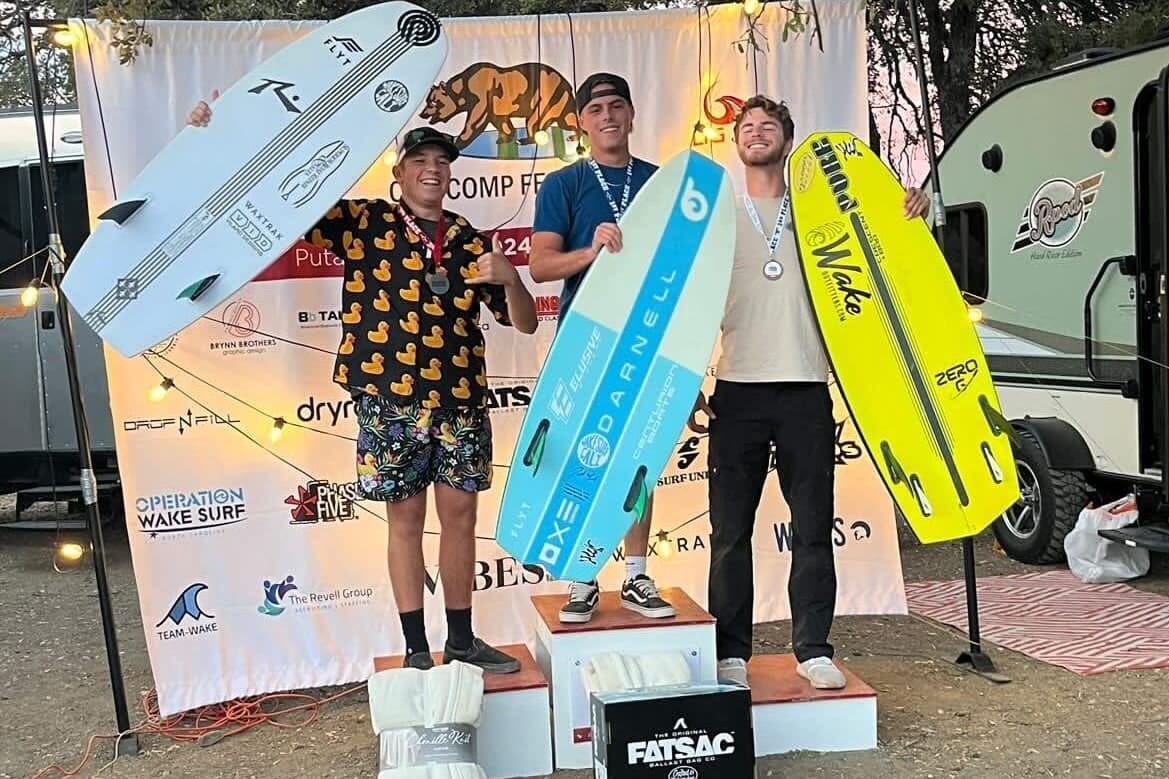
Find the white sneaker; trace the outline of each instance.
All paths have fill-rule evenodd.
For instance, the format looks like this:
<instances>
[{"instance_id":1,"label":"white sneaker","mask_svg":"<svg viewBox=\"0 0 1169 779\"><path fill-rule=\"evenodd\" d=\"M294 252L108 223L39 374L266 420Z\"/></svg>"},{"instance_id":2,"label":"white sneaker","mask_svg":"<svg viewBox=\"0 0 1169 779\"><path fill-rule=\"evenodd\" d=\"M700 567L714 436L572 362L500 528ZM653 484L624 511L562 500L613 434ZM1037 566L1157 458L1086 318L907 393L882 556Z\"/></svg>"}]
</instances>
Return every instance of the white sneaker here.
<instances>
[{"instance_id":1,"label":"white sneaker","mask_svg":"<svg viewBox=\"0 0 1169 779\"><path fill-rule=\"evenodd\" d=\"M734 683L748 688L747 666L746 662L740 658L728 658L718 661L717 668L717 678L720 683Z\"/></svg>"},{"instance_id":2,"label":"white sneaker","mask_svg":"<svg viewBox=\"0 0 1169 779\"><path fill-rule=\"evenodd\" d=\"M821 689L839 689L846 686L846 680L842 672L838 669L830 658L821 656L810 659L798 664L796 669L798 674L809 681L814 688Z\"/></svg>"}]
</instances>

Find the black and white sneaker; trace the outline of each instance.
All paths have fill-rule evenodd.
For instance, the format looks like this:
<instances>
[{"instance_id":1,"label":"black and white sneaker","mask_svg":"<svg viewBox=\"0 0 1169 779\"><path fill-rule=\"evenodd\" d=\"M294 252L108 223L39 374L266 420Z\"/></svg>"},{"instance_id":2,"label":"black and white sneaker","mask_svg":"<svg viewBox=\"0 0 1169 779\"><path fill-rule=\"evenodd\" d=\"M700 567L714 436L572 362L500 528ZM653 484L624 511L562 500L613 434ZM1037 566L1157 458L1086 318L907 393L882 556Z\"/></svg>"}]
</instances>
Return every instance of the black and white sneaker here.
<instances>
[{"instance_id":1,"label":"black and white sneaker","mask_svg":"<svg viewBox=\"0 0 1169 779\"><path fill-rule=\"evenodd\" d=\"M584 623L590 620L597 607L599 599L599 588L595 582L587 583L573 582L570 586L568 600L559 613L559 620L563 623Z\"/></svg>"},{"instance_id":2,"label":"black and white sneaker","mask_svg":"<svg viewBox=\"0 0 1169 779\"><path fill-rule=\"evenodd\" d=\"M458 649L451 647L449 643L445 646L444 663L448 664L456 660L480 667L485 673L502 674L514 673L520 671L520 664L517 659L489 645L476 636L468 649Z\"/></svg>"},{"instance_id":3,"label":"black and white sneaker","mask_svg":"<svg viewBox=\"0 0 1169 779\"><path fill-rule=\"evenodd\" d=\"M675 609L661 597L652 579L644 574L639 574L634 579L624 581L621 592L621 602L623 607L629 609L649 618L665 618L675 616Z\"/></svg>"}]
</instances>

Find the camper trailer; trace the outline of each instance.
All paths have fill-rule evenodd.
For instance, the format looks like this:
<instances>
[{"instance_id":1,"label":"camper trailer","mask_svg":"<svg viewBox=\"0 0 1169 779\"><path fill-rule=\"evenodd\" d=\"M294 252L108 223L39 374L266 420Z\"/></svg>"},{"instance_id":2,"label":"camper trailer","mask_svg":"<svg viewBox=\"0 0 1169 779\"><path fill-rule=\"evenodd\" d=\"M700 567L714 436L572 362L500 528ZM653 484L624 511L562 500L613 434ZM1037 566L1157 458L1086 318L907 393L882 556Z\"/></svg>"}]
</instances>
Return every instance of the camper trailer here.
<instances>
[{"instance_id":1,"label":"camper trailer","mask_svg":"<svg viewBox=\"0 0 1169 779\"><path fill-rule=\"evenodd\" d=\"M1021 436L1014 453L1023 497L992 529L1010 558L1037 565L1064 559L1063 538L1087 503L1137 493L1140 526L1101 534L1156 551L1169 551L1169 465L1166 461L1169 442L1169 298L1166 291L1169 255L1169 39L1162 38L1136 48L1085 51L1038 76L1010 85L985 103L949 141L937 164L946 217L943 246L948 261L972 309L1003 410Z\"/></svg>"},{"instance_id":2,"label":"camper trailer","mask_svg":"<svg viewBox=\"0 0 1169 779\"><path fill-rule=\"evenodd\" d=\"M0 379L0 494L17 494L17 512L40 500L79 502L78 478L79 458L63 346L53 295L46 285L33 306L25 306L21 297L30 284L47 277L47 224L34 116L31 111L0 110L0 351L4 355ZM44 125L62 240L67 258L77 252L88 234L89 226L79 112L75 109L49 106L44 110ZM117 476L112 423L101 341L79 316L71 318L81 383L104 519L121 505L116 493Z\"/></svg>"}]
</instances>

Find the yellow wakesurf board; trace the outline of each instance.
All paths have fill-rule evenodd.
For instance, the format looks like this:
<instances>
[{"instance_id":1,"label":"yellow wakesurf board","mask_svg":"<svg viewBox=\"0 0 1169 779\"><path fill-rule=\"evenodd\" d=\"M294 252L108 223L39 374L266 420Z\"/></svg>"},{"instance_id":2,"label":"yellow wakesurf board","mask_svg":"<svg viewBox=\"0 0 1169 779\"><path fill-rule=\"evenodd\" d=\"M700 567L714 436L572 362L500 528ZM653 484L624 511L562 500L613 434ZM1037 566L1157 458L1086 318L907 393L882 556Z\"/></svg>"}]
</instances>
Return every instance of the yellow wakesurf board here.
<instances>
[{"instance_id":1,"label":"yellow wakesurf board","mask_svg":"<svg viewBox=\"0 0 1169 779\"><path fill-rule=\"evenodd\" d=\"M926 222L922 218L906 219L903 210L905 192L892 172L863 142L848 132L815 132L794 149L788 160L791 217L810 298L833 374L859 433L893 500L921 543L936 543L979 534L1020 498L1010 438L1015 434L1003 417L987 363L963 297Z\"/></svg>"}]
</instances>

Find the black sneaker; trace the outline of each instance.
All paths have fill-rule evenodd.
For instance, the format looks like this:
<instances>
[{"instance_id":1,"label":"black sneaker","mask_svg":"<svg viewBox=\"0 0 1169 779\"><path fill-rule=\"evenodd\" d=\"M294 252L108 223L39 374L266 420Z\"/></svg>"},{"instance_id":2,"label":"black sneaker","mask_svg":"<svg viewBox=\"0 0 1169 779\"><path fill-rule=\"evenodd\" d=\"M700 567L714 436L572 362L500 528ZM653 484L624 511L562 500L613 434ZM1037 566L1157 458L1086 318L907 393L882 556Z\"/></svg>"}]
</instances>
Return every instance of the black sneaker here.
<instances>
[{"instance_id":1,"label":"black sneaker","mask_svg":"<svg viewBox=\"0 0 1169 779\"><path fill-rule=\"evenodd\" d=\"M403 666L405 668L411 668L421 670L427 670L433 668L434 664L433 658L429 652L420 652L412 653L406 656Z\"/></svg>"},{"instance_id":2,"label":"black sneaker","mask_svg":"<svg viewBox=\"0 0 1169 779\"><path fill-rule=\"evenodd\" d=\"M599 588L595 582L587 583L573 582L570 586L568 600L559 613L559 620L563 623L584 623L590 620L597 607L599 599Z\"/></svg>"},{"instance_id":3,"label":"black sneaker","mask_svg":"<svg viewBox=\"0 0 1169 779\"><path fill-rule=\"evenodd\" d=\"M675 616L675 611L672 606L661 598L652 579L644 574L640 574L633 579L624 581L621 592L621 602L623 607L629 609L649 618L663 618Z\"/></svg>"},{"instance_id":4,"label":"black sneaker","mask_svg":"<svg viewBox=\"0 0 1169 779\"><path fill-rule=\"evenodd\" d=\"M488 645L481 639L477 637L473 639L471 647L465 650L452 649L448 643L445 648L444 657L444 663L450 663L456 660L481 667L485 673L505 674L519 672L520 664L518 660L503 652Z\"/></svg>"}]
</instances>

